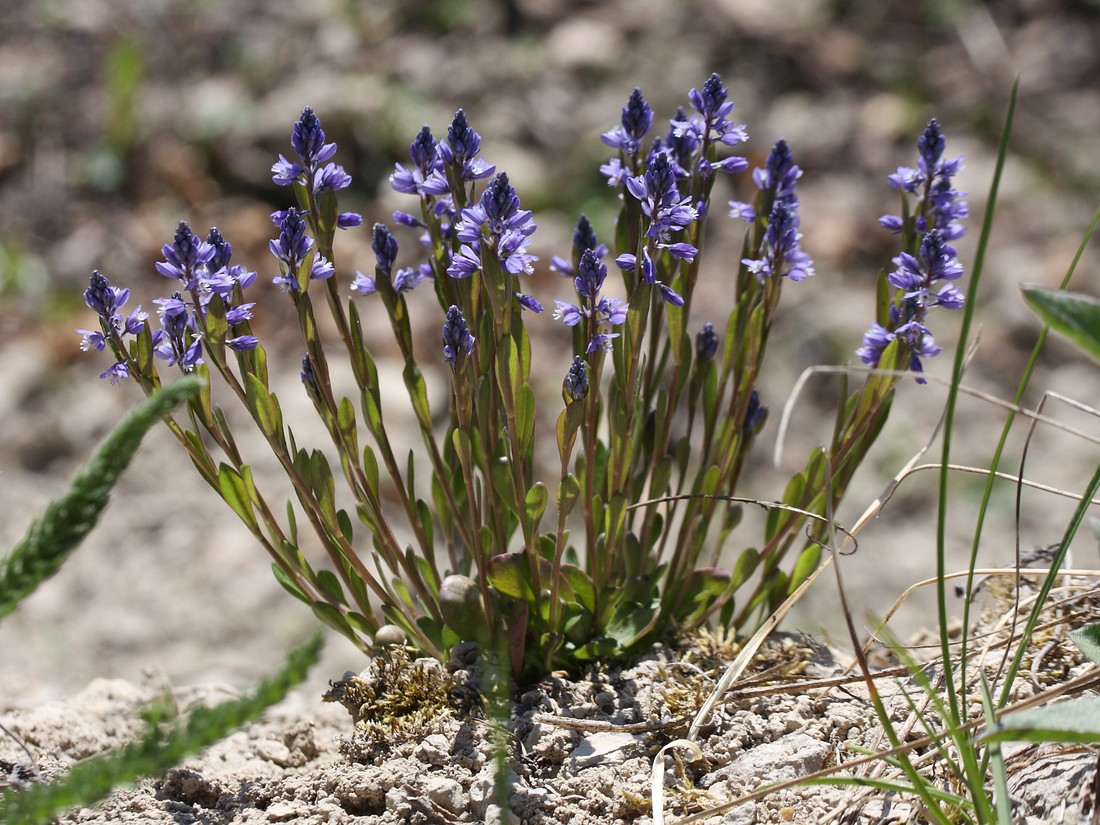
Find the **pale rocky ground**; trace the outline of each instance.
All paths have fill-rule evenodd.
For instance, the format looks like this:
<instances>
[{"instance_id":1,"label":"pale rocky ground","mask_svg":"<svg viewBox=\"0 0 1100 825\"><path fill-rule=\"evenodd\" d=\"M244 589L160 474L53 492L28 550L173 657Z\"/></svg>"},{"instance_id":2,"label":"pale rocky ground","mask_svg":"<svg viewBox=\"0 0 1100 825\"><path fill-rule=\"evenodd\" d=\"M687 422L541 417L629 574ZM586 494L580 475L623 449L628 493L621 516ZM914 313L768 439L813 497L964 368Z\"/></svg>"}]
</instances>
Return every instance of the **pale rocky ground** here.
<instances>
[{"instance_id":1,"label":"pale rocky ground","mask_svg":"<svg viewBox=\"0 0 1100 825\"><path fill-rule=\"evenodd\" d=\"M77 295L96 266L148 303L164 285L151 267L180 217L199 227L218 224L243 259L268 277L266 213L286 203L265 175L303 104L316 107L356 181L349 198L370 224L402 206L385 179L422 122L442 133L456 106L466 107L488 157L507 172L539 223L536 253L546 260L565 249L576 211L583 206L606 236L614 207L594 171L607 152L597 139L638 84L664 118L714 69L726 78L758 163L776 137L786 136L803 168L803 245L816 258L818 278L786 292L764 393L774 415L746 480L746 492L773 499L813 445L826 437L830 386L815 384L796 418L783 467L772 470L768 451L783 400L804 367L848 360L870 316L873 275L896 252L874 219L895 207L884 174L913 161L915 137L933 113L945 124L949 152L967 155L958 185L971 192L971 234L959 247L969 268L1011 77L1022 74L1021 105L978 312L983 338L968 381L1002 398L1010 396L1038 328L1017 295L1020 281L1058 282L1098 200L1097 13L1084 5L1041 0L950 13L907 3L752 3L699 0L684 3L524 1L519 32L507 35L501 4L370 4L357 14L338 3L115 4L39 0L13 8L0 29L0 357L5 369L0 404L0 548L13 543L109 427L138 399L134 388L112 389L94 378L107 364L79 352L73 329L91 322ZM60 574L0 624L0 713L32 714L65 697L95 729L124 735L133 728L119 719L161 684L243 691L313 625L308 611L285 596L246 533L199 480L167 432L156 431L124 479L103 523ZM926 474L916 477L862 537L861 549L843 567L855 610L882 614L905 587L934 573L933 480ZM353 646L334 637L312 679L268 724L232 740L247 755L295 721L314 720L319 765L341 765L334 743L348 717L316 700L330 679L364 664ZM903 386L889 427L840 516L851 523L933 427L944 390ZM104 134L112 110L103 68L111 46L137 43L146 65L122 166ZM1030 450L1028 476L1079 491L1096 464L1096 449L1076 438L1044 430ZM1052 340L1033 384L1097 405L1096 365ZM988 457L1002 418L985 402L963 400L956 460L980 463ZM275 340L289 417L308 418L307 399L295 395L297 349L279 335L286 311L269 291L259 329ZM1056 541L1074 504L1027 492L1020 541L1024 547ZM824 579L787 627L826 636L845 649L832 579ZM1004 563L1012 557L1012 487L999 491L982 548L982 563ZM977 482L959 479L949 536L953 568L962 567L969 547ZM728 224L712 229L710 298L721 307L723 261L736 253L741 231ZM347 272L370 260L366 231L340 238ZM898 616L902 636L931 623L931 601L923 597ZM943 318L935 329L948 351L931 370L946 375L958 319ZM568 290L544 270L531 287L546 304ZM1086 252L1075 286L1100 293L1094 256ZM1096 542L1082 535L1075 549L1076 567L1095 567ZM1095 433L1093 418L1058 407L1057 417ZM249 770L276 773L262 755ZM305 65L287 66L288 54L306 54Z\"/></svg>"}]
</instances>

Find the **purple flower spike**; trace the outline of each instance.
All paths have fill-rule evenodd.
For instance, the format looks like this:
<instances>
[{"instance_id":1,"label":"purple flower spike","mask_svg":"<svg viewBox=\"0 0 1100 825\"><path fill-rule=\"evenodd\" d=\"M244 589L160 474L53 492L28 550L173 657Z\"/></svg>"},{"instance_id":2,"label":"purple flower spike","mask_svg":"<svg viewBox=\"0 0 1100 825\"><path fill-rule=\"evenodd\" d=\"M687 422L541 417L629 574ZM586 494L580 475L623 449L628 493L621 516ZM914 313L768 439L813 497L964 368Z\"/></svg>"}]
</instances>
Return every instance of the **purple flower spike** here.
<instances>
[{"instance_id":1,"label":"purple flower spike","mask_svg":"<svg viewBox=\"0 0 1100 825\"><path fill-rule=\"evenodd\" d=\"M702 143L718 142L731 146L736 145L748 139L744 125L735 125L726 118L734 108L733 102L726 99L729 95L718 74L713 73L704 84L702 91L693 88L689 94L689 100L692 107L702 117L693 117L672 122L673 133L677 137L682 137L689 132L693 133L696 140Z\"/></svg>"},{"instance_id":2,"label":"purple flower spike","mask_svg":"<svg viewBox=\"0 0 1100 825\"><path fill-rule=\"evenodd\" d=\"M460 350L468 357L472 352L475 339L469 331L463 315L457 306L451 305L447 310L445 323L442 332L444 358L452 367L456 366Z\"/></svg>"},{"instance_id":3,"label":"purple flower spike","mask_svg":"<svg viewBox=\"0 0 1100 825\"><path fill-rule=\"evenodd\" d=\"M398 251L398 241L383 223L375 223L373 227L371 247L376 257L377 267L384 272L389 273L395 262Z\"/></svg>"},{"instance_id":4,"label":"purple flower spike","mask_svg":"<svg viewBox=\"0 0 1100 825\"><path fill-rule=\"evenodd\" d=\"M188 291L198 287L199 268L208 264L215 255L215 248L209 243L203 241L194 234L186 222L182 221L178 224L173 243L161 247L167 261L155 263L156 270L163 276L180 280Z\"/></svg>"},{"instance_id":5,"label":"purple flower spike","mask_svg":"<svg viewBox=\"0 0 1100 825\"><path fill-rule=\"evenodd\" d=\"M84 296L87 306L97 313L102 319L109 321L128 301L130 290L125 288L119 288L111 287L107 278L96 269L90 276L90 285L84 292Z\"/></svg>"},{"instance_id":6,"label":"purple flower spike","mask_svg":"<svg viewBox=\"0 0 1100 825\"><path fill-rule=\"evenodd\" d=\"M273 182L280 186L287 186L299 182L308 183L314 193L345 188L351 183L351 178L340 165L327 162L336 154L336 143L325 143L325 134L318 118L311 107L307 106L294 126L291 137L291 145L298 158L297 163L280 154L278 161L272 166Z\"/></svg>"},{"instance_id":7,"label":"purple flower spike","mask_svg":"<svg viewBox=\"0 0 1100 825\"><path fill-rule=\"evenodd\" d=\"M336 143L325 143L325 135L318 118L310 106L306 106L303 111L300 118L295 124L292 132L291 141L292 147L305 164L321 163L332 157L336 151Z\"/></svg>"},{"instance_id":8,"label":"purple flower spike","mask_svg":"<svg viewBox=\"0 0 1100 825\"><path fill-rule=\"evenodd\" d=\"M601 139L606 145L619 150L627 157L636 157L640 151L642 139L652 126L653 120L653 111L644 98L640 89L634 88L626 106L622 109L621 124L602 134Z\"/></svg>"},{"instance_id":9,"label":"purple flower spike","mask_svg":"<svg viewBox=\"0 0 1100 825\"><path fill-rule=\"evenodd\" d=\"M567 404L581 400L587 395L588 387L587 366L581 356L574 356L573 361L563 382L563 396Z\"/></svg>"},{"instance_id":10,"label":"purple flower spike","mask_svg":"<svg viewBox=\"0 0 1100 825\"><path fill-rule=\"evenodd\" d=\"M458 108L448 130L447 139L438 144L439 155L444 164L456 166L461 170L460 176L463 180L470 181L484 178L493 174L495 167L487 163L484 159L477 157L480 149L481 138L469 125L464 110Z\"/></svg>"},{"instance_id":11,"label":"purple flower spike","mask_svg":"<svg viewBox=\"0 0 1100 825\"><path fill-rule=\"evenodd\" d=\"M942 156L947 142L937 120L932 117L918 141L918 168L901 167L887 178L889 186L901 192L916 196L918 203L909 211L914 217L915 232L922 235L933 229L938 229L946 240L951 241L963 236L966 230L960 222L969 215L968 204L962 199L967 193L953 189L952 179L962 167L962 156L946 160ZM881 226L898 235L905 227L901 216L887 215L879 219Z\"/></svg>"}]
</instances>

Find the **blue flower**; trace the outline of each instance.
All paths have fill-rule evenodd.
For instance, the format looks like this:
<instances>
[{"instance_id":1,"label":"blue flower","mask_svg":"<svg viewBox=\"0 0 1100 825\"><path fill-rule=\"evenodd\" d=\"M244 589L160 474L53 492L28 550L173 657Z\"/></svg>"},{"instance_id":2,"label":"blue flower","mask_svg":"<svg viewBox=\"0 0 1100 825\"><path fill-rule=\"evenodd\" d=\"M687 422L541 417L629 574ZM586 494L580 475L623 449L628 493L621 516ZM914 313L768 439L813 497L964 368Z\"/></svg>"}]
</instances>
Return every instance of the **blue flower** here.
<instances>
[{"instance_id":1,"label":"blue flower","mask_svg":"<svg viewBox=\"0 0 1100 825\"><path fill-rule=\"evenodd\" d=\"M500 173L487 186L479 202L473 206L462 210L455 234L462 244L447 270L450 276L456 278L468 277L481 269L481 245L486 242L493 247L504 270L511 275L531 274L537 257L527 253L526 241L536 228L529 210L521 210L519 199L509 181L506 173Z\"/></svg>"},{"instance_id":2,"label":"blue flower","mask_svg":"<svg viewBox=\"0 0 1100 825\"><path fill-rule=\"evenodd\" d=\"M584 319L588 319L591 336L586 352L609 349L612 340L620 334L609 332L610 328L625 323L628 306L618 299L598 296L608 273L606 267L602 262L597 249L585 249L580 258L577 275L574 279L574 288L581 297L580 305L574 305L564 301L556 300L555 319L570 327L579 325Z\"/></svg>"},{"instance_id":3,"label":"blue flower","mask_svg":"<svg viewBox=\"0 0 1100 825\"><path fill-rule=\"evenodd\" d=\"M395 164L395 171L390 177L391 187L399 192L417 195L423 197L447 194L449 190L437 144L429 127L425 125L410 146L409 154L413 164L411 170L399 164Z\"/></svg>"},{"instance_id":4,"label":"blue flower","mask_svg":"<svg viewBox=\"0 0 1100 825\"><path fill-rule=\"evenodd\" d=\"M495 166L488 164L484 159L477 157L480 149L481 137L469 126L464 110L458 108L448 130L447 139L438 144L439 156L444 164L457 167L460 171L461 180L468 181L481 179L493 174Z\"/></svg>"},{"instance_id":5,"label":"blue flower","mask_svg":"<svg viewBox=\"0 0 1100 825\"><path fill-rule=\"evenodd\" d=\"M288 186L297 183L309 184L314 193L345 188L350 184L351 178L342 167L329 161L336 153L336 143L325 143L325 134L318 118L311 107L307 106L294 126L291 137L291 145L298 157L298 161L291 161L281 154L278 161L272 166L273 182L280 186Z\"/></svg>"},{"instance_id":6,"label":"blue flower","mask_svg":"<svg viewBox=\"0 0 1100 825\"><path fill-rule=\"evenodd\" d=\"M692 133L699 142L708 144L715 140L729 146L736 145L748 139L744 125L735 125L726 118L734 108L733 102L727 99L728 93L717 73L713 73L703 85L702 91L693 88L689 94L689 101L693 109L701 116L672 121L671 125L675 136L680 137L687 133Z\"/></svg>"},{"instance_id":7,"label":"blue flower","mask_svg":"<svg viewBox=\"0 0 1100 825\"><path fill-rule=\"evenodd\" d=\"M110 383L114 385L119 385L120 381L130 376L129 366L124 362L117 362L100 375L100 379L109 379Z\"/></svg>"},{"instance_id":8,"label":"blue flower","mask_svg":"<svg viewBox=\"0 0 1100 825\"><path fill-rule=\"evenodd\" d=\"M627 158L634 158L640 153L641 141L653 124L653 111L644 98L640 89L635 88L621 114L621 124L601 134L601 139L606 145L619 150Z\"/></svg>"},{"instance_id":9,"label":"blue flower","mask_svg":"<svg viewBox=\"0 0 1100 825\"><path fill-rule=\"evenodd\" d=\"M466 356L471 355L475 339L469 331L463 315L457 306L452 305L447 309L445 322L442 330L443 352L446 362L453 367L457 364L458 354L463 351Z\"/></svg>"},{"instance_id":10,"label":"blue flower","mask_svg":"<svg viewBox=\"0 0 1100 825\"><path fill-rule=\"evenodd\" d=\"M793 155L786 141L780 138L774 145L767 158L764 166L754 169L752 176L755 184L762 194L757 200L766 208L776 202L785 202L797 209L798 203L796 192L796 185L803 172L793 161ZM731 217L743 220L751 225L756 219L756 208L751 204L730 200L729 204Z\"/></svg>"},{"instance_id":11,"label":"blue flower","mask_svg":"<svg viewBox=\"0 0 1100 825\"><path fill-rule=\"evenodd\" d=\"M175 292L171 297L153 300L160 307L158 313L163 328L153 334L154 352L158 357L168 362L168 366L179 365L183 372L192 372L195 366L203 363L200 339L195 330L196 325L188 306L179 292Z\"/></svg>"},{"instance_id":12,"label":"blue flower","mask_svg":"<svg viewBox=\"0 0 1100 825\"><path fill-rule=\"evenodd\" d=\"M313 399L318 400L322 397L317 381L316 376L310 356L308 354L303 357L300 373L300 377L308 393Z\"/></svg>"},{"instance_id":13,"label":"blue flower","mask_svg":"<svg viewBox=\"0 0 1100 825\"><path fill-rule=\"evenodd\" d=\"M696 351L697 361L701 364L705 364L713 360L717 353L718 345L718 336L714 326L711 322L706 322L696 337Z\"/></svg>"},{"instance_id":14,"label":"blue flower","mask_svg":"<svg viewBox=\"0 0 1100 825\"><path fill-rule=\"evenodd\" d=\"M920 235L937 228L947 241L955 240L965 234L966 229L959 222L969 215L968 204L962 198L967 194L953 188L952 179L962 167L962 156L944 160L943 155L947 142L936 119L932 118L918 140L918 168L901 167L887 178L889 185L896 190L917 196L917 204L912 210L916 230ZM880 225L894 233L901 233L905 228L902 217L895 215L885 215L879 218Z\"/></svg>"},{"instance_id":15,"label":"blue flower","mask_svg":"<svg viewBox=\"0 0 1100 825\"><path fill-rule=\"evenodd\" d=\"M127 302L131 291L127 288L117 288L110 286L108 279L97 270L91 273L89 286L84 292L84 296L87 306L97 313L102 319L109 321Z\"/></svg>"},{"instance_id":16,"label":"blue flower","mask_svg":"<svg viewBox=\"0 0 1100 825\"><path fill-rule=\"evenodd\" d=\"M630 193L640 202L643 211L650 221L645 237L667 242L670 233L681 230L698 217L698 212L691 204L690 196L681 198L677 185L675 172L667 155L662 153L655 156L643 175L627 179L626 186Z\"/></svg>"},{"instance_id":17,"label":"blue flower","mask_svg":"<svg viewBox=\"0 0 1100 825\"><path fill-rule=\"evenodd\" d=\"M797 210L797 201L776 200L772 208L758 259L744 258L742 262L761 284L771 277L786 277L793 281L801 281L814 274L812 259L800 249L801 234L798 230L800 222Z\"/></svg>"},{"instance_id":18,"label":"blue flower","mask_svg":"<svg viewBox=\"0 0 1100 825\"><path fill-rule=\"evenodd\" d=\"M306 233L306 222L297 209L292 207L284 212L273 213L273 219L281 215L279 238L269 242L269 248L272 253L281 263L282 274L272 280L285 292L298 291L298 272L313 247L313 241ZM322 256L316 255L311 263L310 280L324 280L334 275L334 266Z\"/></svg>"},{"instance_id":19,"label":"blue flower","mask_svg":"<svg viewBox=\"0 0 1100 825\"><path fill-rule=\"evenodd\" d=\"M587 395L588 388L587 366L581 356L574 356L572 363L563 382L563 397L567 405L582 399Z\"/></svg>"},{"instance_id":20,"label":"blue flower","mask_svg":"<svg viewBox=\"0 0 1100 825\"><path fill-rule=\"evenodd\" d=\"M200 271L215 255L215 247L196 236L184 220L178 224L173 243L162 246L162 254L166 257L165 261L156 263L155 268L161 275L181 281L187 290L197 289L200 275L205 273Z\"/></svg>"}]
</instances>

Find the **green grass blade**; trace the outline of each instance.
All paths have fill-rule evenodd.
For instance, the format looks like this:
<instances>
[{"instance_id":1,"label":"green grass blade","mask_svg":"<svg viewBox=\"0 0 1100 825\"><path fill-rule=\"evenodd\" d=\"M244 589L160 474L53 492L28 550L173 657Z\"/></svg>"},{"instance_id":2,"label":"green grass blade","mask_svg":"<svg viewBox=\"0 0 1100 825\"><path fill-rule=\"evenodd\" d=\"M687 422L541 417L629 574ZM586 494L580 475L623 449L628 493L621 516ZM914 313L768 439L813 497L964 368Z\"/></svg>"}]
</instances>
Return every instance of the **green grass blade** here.
<instances>
[{"instance_id":1,"label":"green grass blade","mask_svg":"<svg viewBox=\"0 0 1100 825\"><path fill-rule=\"evenodd\" d=\"M58 570L69 554L91 531L109 500L110 492L136 452L145 433L175 406L200 388L202 382L196 378L182 378L156 392L128 415L98 448L86 467L75 476L68 491L48 507L42 518L32 523L25 536L0 563L0 618L10 614L21 601Z\"/></svg>"},{"instance_id":2,"label":"green grass blade","mask_svg":"<svg viewBox=\"0 0 1100 825\"><path fill-rule=\"evenodd\" d=\"M937 615L942 658L946 668L952 660L948 632L946 570L946 527L950 455L955 414L976 300L992 229L1001 179L1007 156L1009 139L1012 129L1019 88L1018 76L1011 90L988 199L969 283L953 368L951 385L948 393L942 433L942 454L938 485L938 508L936 538L937 556ZM959 695L954 680L948 677L945 686L952 717L956 722L961 719Z\"/></svg>"},{"instance_id":3,"label":"green grass blade","mask_svg":"<svg viewBox=\"0 0 1100 825\"><path fill-rule=\"evenodd\" d=\"M151 723L142 738L111 753L79 763L62 780L46 785L37 785L17 793L10 792L0 800L0 823L7 825L39 825L50 821L69 808L94 804L109 794L117 785L163 772L194 752L217 742L243 725L256 720L264 710L283 699L291 688L302 682L319 658L323 642L322 634L318 631L289 653L283 668L274 675L260 682L252 693L210 708L200 708L192 711L186 723L168 729L155 722Z\"/></svg>"}]
</instances>

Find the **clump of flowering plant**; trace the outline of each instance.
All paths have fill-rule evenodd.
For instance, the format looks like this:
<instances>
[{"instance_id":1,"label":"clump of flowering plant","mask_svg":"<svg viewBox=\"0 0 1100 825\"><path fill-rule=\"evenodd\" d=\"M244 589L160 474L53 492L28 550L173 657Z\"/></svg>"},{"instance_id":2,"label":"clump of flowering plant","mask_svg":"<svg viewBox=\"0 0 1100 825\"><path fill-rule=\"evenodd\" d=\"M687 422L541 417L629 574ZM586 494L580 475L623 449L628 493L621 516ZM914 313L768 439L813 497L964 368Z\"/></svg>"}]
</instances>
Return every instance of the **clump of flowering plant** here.
<instances>
[{"instance_id":1,"label":"clump of flowering plant","mask_svg":"<svg viewBox=\"0 0 1100 825\"><path fill-rule=\"evenodd\" d=\"M123 317L129 294L94 272L85 299L101 320L99 331L83 331L85 349L110 350L116 361L103 376L133 379L148 393L161 384L158 359L187 373L220 376L248 411L293 485L295 499L283 508L270 502L208 390L191 405L187 421L166 420L205 480L226 500L272 557L277 579L328 623L366 649L384 625L397 625L418 648L439 657L463 639L506 654L515 673L533 677L555 668L637 653L671 631L695 627L714 617L742 628L792 591L819 563L824 515L835 506L886 417L896 377L873 373L841 409L832 441L793 478L760 537L746 538L731 564L721 560L741 518L737 487L746 456L768 416L756 386L783 286L813 277L813 262L802 248L796 185L802 173L782 139L752 176L757 191L751 203L730 202L731 216L749 223L741 258L727 271L735 304L726 319L693 317L706 222L713 217L712 191L719 177L743 172L749 163L729 150L748 139L719 76L713 74L661 131L640 89L631 94L618 124L601 136L616 153L600 170L622 203L610 246L582 215L568 257L553 256L548 267L569 279L574 295L555 300L552 315L571 335L571 355L561 362L563 408L551 415L559 462L550 479L536 463L538 427L528 326L544 309L525 287L539 260L528 251L536 224L508 177L480 157L481 140L460 109L441 140L424 126L389 180L412 204L393 216L397 225L417 231L426 260L398 267L399 239L381 222L372 227L373 273L342 274L332 251L335 231L361 224L360 215L339 212L337 194L351 183L313 110L306 108L291 135L296 160L278 157L273 182L293 189L297 204L273 215L279 287L296 308L303 347L301 381L327 431L352 507L340 508L329 453L297 443L269 381L265 350L250 328L254 302L244 300L256 274L230 262L232 249L215 229L204 242L182 222L157 271L178 283L171 297L158 301L159 329L140 308ZM903 196L903 215L882 222L903 239L895 271L883 275L882 308L859 353L868 365L913 367L938 352L924 323L930 309L958 307L962 299L950 284L934 292L933 283L961 275L950 241L966 211L949 183L959 161L942 161L943 139L934 120L922 138L920 167L890 177ZM378 369L362 338L364 317L389 319L430 478L415 477L413 456L402 462L386 431ZM431 350L415 347L406 294L429 283L438 300L441 340ZM341 395L329 378L333 344L321 341L315 296L322 292L355 381L352 395ZM451 385L445 424L431 407L421 364L442 365ZM319 569L299 550L298 525L302 518L321 541L332 569Z\"/></svg>"}]
</instances>

